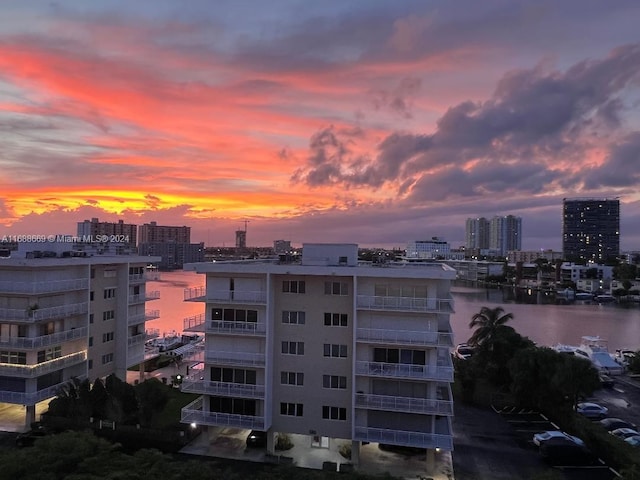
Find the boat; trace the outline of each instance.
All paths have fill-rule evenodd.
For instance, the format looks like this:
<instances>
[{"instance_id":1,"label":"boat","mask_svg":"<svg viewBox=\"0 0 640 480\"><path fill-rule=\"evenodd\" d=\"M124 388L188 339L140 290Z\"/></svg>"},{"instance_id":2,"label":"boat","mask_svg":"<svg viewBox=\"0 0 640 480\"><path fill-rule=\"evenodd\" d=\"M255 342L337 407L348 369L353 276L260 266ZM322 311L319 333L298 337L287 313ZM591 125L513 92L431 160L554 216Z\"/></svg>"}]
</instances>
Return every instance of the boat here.
<instances>
[{"instance_id":1,"label":"boat","mask_svg":"<svg viewBox=\"0 0 640 480\"><path fill-rule=\"evenodd\" d=\"M608 303L615 302L616 298L612 295L606 294L599 294L601 295L596 295L594 298L595 301L599 303Z\"/></svg>"},{"instance_id":2,"label":"boat","mask_svg":"<svg viewBox=\"0 0 640 480\"><path fill-rule=\"evenodd\" d=\"M592 300L594 299L594 295L592 293L584 292L577 292L575 295L575 299L578 300Z\"/></svg>"},{"instance_id":3,"label":"boat","mask_svg":"<svg viewBox=\"0 0 640 480\"><path fill-rule=\"evenodd\" d=\"M619 375L624 373L624 367L617 363L612 357L608 350L607 341L598 336L583 336L582 339L581 344L576 351L576 353L584 352L598 370L609 375Z\"/></svg>"},{"instance_id":4,"label":"boat","mask_svg":"<svg viewBox=\"0 0 640 480\"><path fill-rule=\"evenodd\" d=\"M166 352L174 349L179 347L183 344L182 337L174 331L166 334L161 337L150 340L146 343L151 347L158 348L159 352Z\"/></svg>"}]
</instances>

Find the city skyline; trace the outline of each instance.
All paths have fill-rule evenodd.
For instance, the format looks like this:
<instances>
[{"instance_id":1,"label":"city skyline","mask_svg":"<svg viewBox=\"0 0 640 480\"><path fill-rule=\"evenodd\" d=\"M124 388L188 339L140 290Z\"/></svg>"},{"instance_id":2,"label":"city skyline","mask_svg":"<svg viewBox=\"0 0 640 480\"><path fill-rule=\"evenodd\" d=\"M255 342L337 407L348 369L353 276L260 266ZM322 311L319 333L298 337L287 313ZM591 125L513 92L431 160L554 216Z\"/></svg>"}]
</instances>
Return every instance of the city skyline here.
<instances>
[{"instance_id":1,"label":"city skyline","mask_svg":"<svg viewBox=\"0 0 640 480\"><path fill-rule=\"evenodd\" d=\"M512 215L523 218L522 250L562 249L562 199L566 197L620 197L620 249L640 248L640 175L636 167L640 151L640 118L634 108L640 98L640 46L637 35L640 6L629 0L608 4L594 1L524 4L495 0L481 3L424 1L309 4L300 0L281 0L265 6L260 2L162 2L98 2L30 3L5 1L0 26L0 123L5 147L0 155L0 225L3 235L73 233L76 222L89 218L138 224L191 225L193 242L234 246L236 232L248 221L247 246L269 245L282 237L295 243L356 241L363 246L401 246L412 240L442 237L454 247L464 244L466 218Z\"/></svg>"}]
</instances>

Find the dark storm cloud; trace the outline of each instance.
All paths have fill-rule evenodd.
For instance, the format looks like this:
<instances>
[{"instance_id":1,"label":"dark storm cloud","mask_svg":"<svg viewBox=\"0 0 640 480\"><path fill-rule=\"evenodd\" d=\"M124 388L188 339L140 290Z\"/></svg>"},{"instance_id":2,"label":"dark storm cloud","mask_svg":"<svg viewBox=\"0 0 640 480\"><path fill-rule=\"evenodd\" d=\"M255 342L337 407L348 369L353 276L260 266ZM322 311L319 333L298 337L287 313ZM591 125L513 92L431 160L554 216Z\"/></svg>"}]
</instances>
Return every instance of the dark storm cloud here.
<instances>
[{"instance_id":1,"label":"dark storm cloud","mask_svg":"<svg viewBox=\"0 0 640 480\"><path fill-rule=\"evenodd\" d=\"M558 162L580 155L589 136L606 134L621 122L620 116L624 106L619 96L629 86L638 82L640 70L640 45L630 45L616 48L605 59L583 61L564 71L548 71L541 67L507 73L499 82L492 97L484 102L463 102L448 109L438 121L435 132L427 135L400 133L389 134L379 145L374 159L353 158L337 139L332 138L336 154L329 157L318 151L314 134L306 167L297 171L294 179L314 186L332 184L379 187L386 182L400 182L406 192L408 179L416 181L412 191L419 197L424 197L423 186L439 193L441 199L454 195L462 196L485 192L498 192L508 188L535 194L543 192L552 182L574 186L574 182L563 179L556 167ZM637 139L613 152L609 161L613 165L624 164L636 150ZM451 180L456 185L444 187L440 183ZM612 185L620 181L611 176ZM461 170L470 160L474 163Z\"/></svg>"}]
</instances>

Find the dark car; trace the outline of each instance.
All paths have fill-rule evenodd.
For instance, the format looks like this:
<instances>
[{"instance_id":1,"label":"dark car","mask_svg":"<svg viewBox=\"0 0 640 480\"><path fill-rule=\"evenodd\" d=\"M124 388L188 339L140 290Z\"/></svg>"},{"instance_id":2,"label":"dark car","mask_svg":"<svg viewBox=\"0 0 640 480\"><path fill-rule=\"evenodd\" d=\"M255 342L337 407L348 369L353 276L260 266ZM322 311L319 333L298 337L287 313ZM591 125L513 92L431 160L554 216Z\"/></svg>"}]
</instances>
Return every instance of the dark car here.
<instances>
[{"instance_id":1,"label":"dark car","mask_svg":"<svg viewBox=\"0 0 640 480\"><path fill-rule=\"evenodd\" d=\"M41 438L49 434L45 429L35 429L19 434L16 438L16 447L25 447L32 446L38 438Z\"/></svg>"},{"instance_id":2,"label":"dark car","mask_svg":"<svg viewBox=\"0 0 640 480\"><path fill-rule=\"evenodd\" d=\"M614 384L614 379L608 375L601 373L599 375L600 383L603 388L613 388Z\"/></svg>"},{"instance_id":3,"label":"dark car","mask_svg":"<svg viewBox=\"0 0 640 480\"><path fill-rule=\"evenodd\" d=\"M621 419L617 418L606 418L598 422L609 432L621 428L625 428L636 429L636 425Z\"/></svg>"},{"instance_id":4,"label":"dark car","mask_svg":"<svg viewBox=\"0 0 640 480\"><path fill-rule=\"evenodd\" d=\"M542 458L548 463L555 466L562 465L568 466L593 465L597 462L597 458L584 446L568 440L557 438L543 443L540 447L539 451Z\"/></svg>"},{"instance_id":5,"label":"dark car","mask_svg":"<svg viewBox=\"0 0 640 480\"><path fill-rule=\"evenodd\" d=\"M261 447L265 447L267 443L267 433L262 431L252 430L247 437L246 442L247 447L256 448Z\"/></svg>"}]
</instances>

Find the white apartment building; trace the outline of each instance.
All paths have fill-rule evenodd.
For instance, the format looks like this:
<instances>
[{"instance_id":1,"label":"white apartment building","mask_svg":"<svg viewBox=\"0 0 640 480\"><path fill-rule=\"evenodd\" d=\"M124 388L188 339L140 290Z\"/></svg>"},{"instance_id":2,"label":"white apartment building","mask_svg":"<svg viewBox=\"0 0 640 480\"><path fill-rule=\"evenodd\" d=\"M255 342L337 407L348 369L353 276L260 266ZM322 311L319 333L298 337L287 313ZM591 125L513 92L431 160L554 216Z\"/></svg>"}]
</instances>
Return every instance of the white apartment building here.
<instances>
[{"instance_id":1,"label":"white apartment building","mask_svg":"<svg viewBox=\"0 0 640 480\"><path fill-rule=\"evenodd\" d=\"M450 386L454 376L449 348L454 344L449 318L454 309L449 286L456 272L442 263L392 263L381 266L359 265L356 244L304 244L301 262L296 264L271 261L242 261L191 264L187 267L205 275L206 286L185 290L185 300L203 302L206 310L201 315L185 320L185 330L206 332L204 368L185 379L182 390L203 395L182 410L182 421L215 428L231 426L268 432L267 451L274 454L274 437L278 432L308 435L310 444L329 445L339 439L351 441L353 464L358 465L360 442L373 442L425 448L428 468L433 464L435 449L453 450L452 430L453 402Z\"/></svg>"},{"instance_id":2,"label":"white apartment building","mask_svg":"<svg viewBox=\"0 0 640 480\"><path fill-rule=\"evenodd\" d=\"M93 379L115 373L125 381L127 368L145 361L148 355L145 351L145 322L159 317L158 310L146 310L146 301L159 298L159 291L146 291L146 264L156 258L127 255L95 255L72 250L72 243L30 243L24 244L8 258L0 258L0 403L26 405L26 426L35 420L35 404L54 396L59 387L74 377Z\"/></svg>"}]
</instances>

